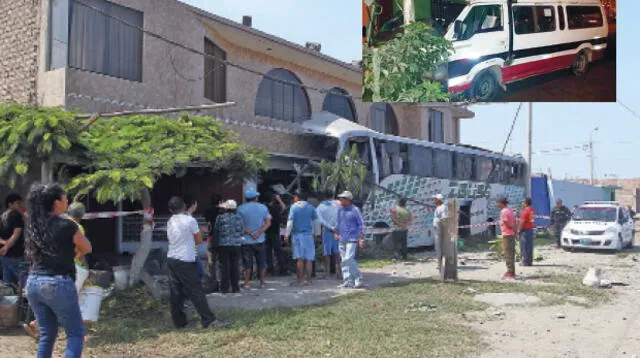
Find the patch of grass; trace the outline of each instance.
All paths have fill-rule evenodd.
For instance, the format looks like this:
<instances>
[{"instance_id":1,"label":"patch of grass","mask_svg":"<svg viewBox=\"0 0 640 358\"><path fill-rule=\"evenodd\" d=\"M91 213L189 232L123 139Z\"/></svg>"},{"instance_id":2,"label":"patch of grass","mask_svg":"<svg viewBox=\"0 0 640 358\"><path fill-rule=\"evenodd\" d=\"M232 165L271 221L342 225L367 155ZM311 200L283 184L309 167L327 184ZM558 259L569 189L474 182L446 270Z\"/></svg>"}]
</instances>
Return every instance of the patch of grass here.
<instances>
[{"instance_id":1,"label":"patch of grass","mask_svg":"<svg viewBox=\"0 0 640 358\"><path fill-rule=\"evenodd\" d=\"M538 246L555 245L555 239L551 236L547 235L543 235L534 238L534 246Z\"/></svg>"},{"instance_id":2,"label":"patch of grass","mask_svg":"<svg viewBox=\"0 0 640 358\"><path fill-rule=\"evenodd\" d=\"M479 333L454 318L461 313L487 309L488 305L474 300L465 290L470 286L478 293L516 292L540 296L542 305L564 304L567 296L585 297L590 307L609 298L607 291L582 286L580 277L568 275L544 275L537 278L549 285L515 282L464 281L448 283L428 279L387 285L373 290L332 299L325 303L306 307L274 308L252 311L237 309L220 309L215 312L221 319L233 322L233 328L226 330L204 330L199 327L197 314L192 310L187 310L191 323L187 329L177 330L172 327L168 304L154 301L144 287L116 294L104 301L100 321L93 327L97 330L87 341L87 356L172 357L205 357L214 356L237 357L325 357L407 356L416 357L454 357L477 356L486 346Z\"/></svg>"},{"instance_id":3,"label":"patch of grass","mask_svg":"<svg viewBox=\"0 0 640 358\"><path fill-rule=\"evenodd\" d=\"M334 356L418 356L443 357L473 355L483 347L479 334L467 327L449 320L451 315L486 308L485 304L474 301L462 293L465 283L447 284L435 281L424 280L410 283L394 285L334 299L324 304L306 307L265 309L258 311L247 311L239 309L227 309L215 311L220 318L235 323L230 330L204 330L193 324L184 330L175 330L171 325L168 305L153 301L144 288L125 293L119 293L105 300L100 321L95 325L96 333L87 341L88 355L107 355L192 357L219 356L237 357L254 356L267 357ZM407 311L410 306L426 304L436 308L434 312ZM192 321L198 321L193 310L187 310Z\"/></svg>"},{"instance_id":4,"label":"patch of grass","mask_svg":"<svg viewBox=\"0 0 640 358\"><path fill-rule=\"evenodd\" d=\"M616 253L616 257L620 259L624 259L628 257L630 255L627 253Z\"/></svg>"}]
</instances>

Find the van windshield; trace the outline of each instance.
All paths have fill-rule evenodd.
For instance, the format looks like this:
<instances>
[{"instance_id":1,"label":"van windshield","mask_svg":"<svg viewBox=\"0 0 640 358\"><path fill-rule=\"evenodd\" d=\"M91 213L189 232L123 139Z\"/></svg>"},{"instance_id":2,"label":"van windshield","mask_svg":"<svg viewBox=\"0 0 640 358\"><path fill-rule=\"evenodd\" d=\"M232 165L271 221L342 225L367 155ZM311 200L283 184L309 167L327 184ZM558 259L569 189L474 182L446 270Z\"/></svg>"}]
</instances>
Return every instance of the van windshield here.
<instances>
[{"instance_id":1,"label":"van windshield","mask_svg":"<svg viewBox=\"0 0 640 358\"><path fill-rule=\"evenodd\" d=\"M462 32L457 40L469 40L474 34L488 32L499 31L503 30L502 23L503 25L502 16L502 5L478 5L473 7L462 22Z\"/></svg>"},{"instance_id":2,"label":"van windshield","mask_svg":"<svg viewBox=\"0 0 640 358\"><path fill-rule=\"evenodd\" d=\"M577 209L573 216L573 220L578 221L588 221L611 222L616 222L616 208L596 207L581 207Z\"/></svg>"}]
</instances>

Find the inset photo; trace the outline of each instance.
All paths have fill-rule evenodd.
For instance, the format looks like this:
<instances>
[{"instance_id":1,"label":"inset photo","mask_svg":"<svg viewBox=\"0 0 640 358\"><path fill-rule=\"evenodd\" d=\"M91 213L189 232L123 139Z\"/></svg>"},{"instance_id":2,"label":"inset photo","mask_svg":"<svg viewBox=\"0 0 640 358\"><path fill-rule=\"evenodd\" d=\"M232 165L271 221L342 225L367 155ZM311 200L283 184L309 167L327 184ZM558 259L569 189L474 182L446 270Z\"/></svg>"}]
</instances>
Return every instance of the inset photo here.
<instances>
[{"instance_id":1,"label":"inset photo","mask_svg":"<svg viewBox=\"0 0 640 358\"><path fill-rule=\"evenodd\" d=\"M365 101L410 102L441 102L446 101L469 102L614 102L616 98L616 0L363 0L363 97Z\"/></svg>"}]
</instances>

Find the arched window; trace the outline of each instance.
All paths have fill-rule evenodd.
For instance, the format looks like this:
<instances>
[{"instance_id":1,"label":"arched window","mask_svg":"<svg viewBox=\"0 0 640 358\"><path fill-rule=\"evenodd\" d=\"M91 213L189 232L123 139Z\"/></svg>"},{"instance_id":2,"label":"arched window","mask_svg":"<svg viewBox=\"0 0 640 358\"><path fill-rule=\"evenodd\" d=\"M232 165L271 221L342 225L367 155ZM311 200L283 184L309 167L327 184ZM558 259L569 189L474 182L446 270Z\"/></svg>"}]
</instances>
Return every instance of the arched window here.
<instances>
[{"instance_id":1,"label":"arched window","mask_svg":"<svg viewBox=\"0 0 640 358\"><path fill-rule=\"evenodd\" d=\"M348 93L344 90L340 88L332 88L329 93L326 94L323 105L322 110L330 112L352 121L356 122L356 114L355 107L351 99L347 97Z\"/></svg>"},{"instance_id":2,"label":"arched window","mask_svg":"<svg viewBox=\"0 0 640 358\"><path fill-rule=\"evenodd\" d=\"M309 119L311 115L309 100L306 92L304 88L300 86L301 82L296 75L285 69L277 68L269 71L263 78L259 86L256 99L255 111L255 115L292 122L298 122Z\"/></svg>"},{"instance_id":3,"label":"arched window","mask_svg":"<svg viewBox=\"0 0 640 358\"><path fill-rule=\"evenodd\" d=\"M387 103L373 103L370 109L369 116L369 126L374 130L382 133L394 135L399 135L397 119L393 110L391 106Z\"/></svg>"}]
</instances>

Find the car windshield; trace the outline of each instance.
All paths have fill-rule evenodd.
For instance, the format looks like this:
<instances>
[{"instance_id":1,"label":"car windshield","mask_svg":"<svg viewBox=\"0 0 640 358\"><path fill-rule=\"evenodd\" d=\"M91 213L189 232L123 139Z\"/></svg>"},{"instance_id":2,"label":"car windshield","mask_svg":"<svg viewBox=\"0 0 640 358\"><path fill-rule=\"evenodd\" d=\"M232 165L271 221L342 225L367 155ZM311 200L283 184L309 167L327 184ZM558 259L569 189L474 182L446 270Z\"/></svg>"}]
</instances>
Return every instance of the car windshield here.
<instances>
[{"instance_id":1,"label":"car windshield","mask_svg":"<svg viewBox=\"0 0 640 358\"><path fill-rule=\"evenodd\" d=\"M473 7L467 15L462 23L462 31L458 39L459 40L469 40L474 34L486 32L499 31L502 29L502 9L500 5L479 5Z\"/></svg>"},{"instance_id":2,"label":"car windshield","mask_svg":"<svg viewBox=\"0 0 640 358\"><path fill-rule=\"evenodd\" d=\"M593 221L608 222L612 222L616 221L616 208L598 207L581 207L575 212L573 216L573 220L578 221Z\"/></svg>"}]
</instances>

